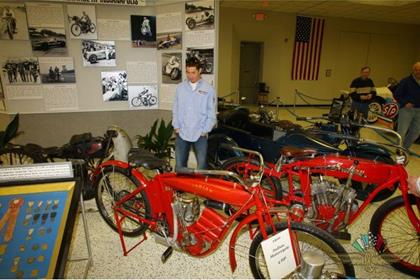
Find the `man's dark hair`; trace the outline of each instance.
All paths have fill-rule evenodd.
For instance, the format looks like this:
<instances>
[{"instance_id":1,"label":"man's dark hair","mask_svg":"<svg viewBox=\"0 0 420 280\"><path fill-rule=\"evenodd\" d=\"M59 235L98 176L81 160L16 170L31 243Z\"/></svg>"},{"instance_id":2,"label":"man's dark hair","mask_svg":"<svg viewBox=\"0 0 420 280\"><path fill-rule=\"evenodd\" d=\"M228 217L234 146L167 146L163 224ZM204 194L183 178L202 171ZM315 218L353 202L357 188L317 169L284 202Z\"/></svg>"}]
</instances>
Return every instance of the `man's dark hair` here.
<instances>
[{"instance_id":1,"label":"man's dark hair","mask_svg":"<svg viewBox=\"0 0 420 280\"><path fill-rule=\"evenodd\" d=\"M361 68L361 72L365 70L367 70L371 71L371 68L369 66L365 66Z\"/></svg>"},{"instance_id":2,"label":"man's dark hair","mask_svg":"<svg viewBox=\"0 0 420 280\"><path fill-rule=\"evenodd\" d=\"M195 57L191 57L186 60L186 67L196 67L197 70L200 70L201 66L200 61Z\"/></svg>"}]
</instances>

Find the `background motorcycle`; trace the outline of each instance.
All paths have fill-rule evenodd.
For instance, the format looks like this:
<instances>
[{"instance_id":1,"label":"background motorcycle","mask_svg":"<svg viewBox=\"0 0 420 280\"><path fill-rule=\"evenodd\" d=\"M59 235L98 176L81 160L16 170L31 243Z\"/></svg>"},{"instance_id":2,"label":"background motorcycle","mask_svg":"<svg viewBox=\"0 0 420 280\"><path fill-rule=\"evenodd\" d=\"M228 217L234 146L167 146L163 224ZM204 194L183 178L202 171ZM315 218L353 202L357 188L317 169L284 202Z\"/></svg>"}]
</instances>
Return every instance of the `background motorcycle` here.
<instances>
[{"instance_id":1,"label":"background motorcycle","mask_svg":"<svg viewBox=\"0 0 420 280\"><path fill-rule=\"evenodd\" d=\"M168 75L171 79L172 80L176 80L180 78L181 72L181 63L178 57L175 56L174 59L169 59L167 63L163 66L162 71L164 75Z\"/></svg>"},{"instance_id":2,"label":"background motorcycle","mask_svg":"<svg viewBox=\"0 0 420 280\"><path fill-rule=\"evenodd\" d=\"M237 262L235 253L239 248L237 242L240 232L247 228L252 242L247 256L254 278L264 278L269 277L261 249L261 242L275 233L288 228L287 222L276 223L280 219L276 214L276 210L264 202L259 185L262 175L262 170L247 182L242 181L235 173L224 171L183 169L176 173L166 173L166 162L140 150L130 152L130 164L118 161L108 161L101 165L95 173L96 178L95 183L97 192L96 201L101 215L108 224L119 233L124 255L128 253L148 237L143 233L148 229L152 232L157 242L169 246L162 256L162 261L166 261L174 249L196 257L204 257L214 252L225 238L230 228L234 228L229 243L229 258L232 271L236 270ZM327 233L306 224L290 222L290 230L296 234L303 255L307 250L319 252L327 258L322 274L325 278L331 272L337 272L350 277L354 276L354 269L347 254L340 244ZM131 236L143 235L143 239L131 248L126 247L124 235ZM153 178L147 179L136 167L160 170ZM222 210L231 206L238 207L237 212L231 216L225 215ZM231 182L211 177L213 176L226 176L232 178L237 182ZM243 150L257 155L261 165L263 160L261 155L252 151ZM288 216L289 210L286 204L284 206L282 214ZM244 217L239 224L233 222L240 216Z\"/></svg>"},{"instance_id":3,"label":"background motorcycle","mask_svg":"<svg viewBox=\"0 0 420 280\"><path fill-rule=\"evenodd\" d=\"M68 161L77 160L82 160L86 163L87 173L84 177L86 180L83 191L84 199L88 200L93 198L95 193L92 183L92 173L101 163L111 159L116 159L126 161L128 160L128 153L132 146L131 140L124 130L116 126L112 126L107 131L103 137L94 137L89 133L73 135L68 143L60 147L50 147L46 148L42 147L37 144L29 143L25 145L18 145L10 144L4 149L0 151L0 165L14 165L51 162L64 159Z\"/></svg>"}]
</instances>

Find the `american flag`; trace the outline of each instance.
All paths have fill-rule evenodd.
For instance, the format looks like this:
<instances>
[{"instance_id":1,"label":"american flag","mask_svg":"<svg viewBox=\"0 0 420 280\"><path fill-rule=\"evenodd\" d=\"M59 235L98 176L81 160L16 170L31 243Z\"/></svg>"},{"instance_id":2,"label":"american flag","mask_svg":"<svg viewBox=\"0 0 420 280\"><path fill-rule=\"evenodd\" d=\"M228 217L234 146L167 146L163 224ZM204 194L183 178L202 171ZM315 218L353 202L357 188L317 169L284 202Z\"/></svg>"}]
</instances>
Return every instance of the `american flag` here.
<instances>
[{"instance_id":1,"label":"american flag","mask_svg":"<svg viewBox=\"0 0 420 280\"><path fill-rule=\"evenodd\" d=\"M292 80L318 80L321 51L322 48L323 34L325 19L301 16L297 16L296 23L296 31L292 65Z\"/></svg>"}]
</instances>

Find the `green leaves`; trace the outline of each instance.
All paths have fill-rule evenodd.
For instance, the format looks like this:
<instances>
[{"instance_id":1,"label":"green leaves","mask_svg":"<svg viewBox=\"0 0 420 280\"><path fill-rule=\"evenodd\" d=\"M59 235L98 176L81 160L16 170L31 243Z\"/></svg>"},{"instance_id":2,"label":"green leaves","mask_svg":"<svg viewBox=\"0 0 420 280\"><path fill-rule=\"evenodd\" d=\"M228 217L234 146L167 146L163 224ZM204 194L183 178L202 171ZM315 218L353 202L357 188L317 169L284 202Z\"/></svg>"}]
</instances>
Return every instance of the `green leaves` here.
<instances>
[{"instance_id":1,"label":"green leaves","mask_svg":"<svg viewBox=\"0 0 420 280\"><path fill-rule=\"evenodd\" d=\"M137 143L138 147L142 148L146 150L150 151L160 158L170 158L171 154L171 149L175 147L174 142L175 138L173 136L174 129L170 120L166 125L164 120L160 118L160 123L158 118L153 124L149 132L144 136L137 135L138 141Z\"/></svg>"},{"instance_id":2,"label":"green leaves","mask_svg":"<svg viewBox=\"0 0 420 280\"><path fill-rule=\"evenodd\" d=\"M18 133L19 119L19 114L16 114L12 121L7 126L5 131L0 131L0 149L2 149L14 138L21 133Z\"/></svg>"}]
</instances>

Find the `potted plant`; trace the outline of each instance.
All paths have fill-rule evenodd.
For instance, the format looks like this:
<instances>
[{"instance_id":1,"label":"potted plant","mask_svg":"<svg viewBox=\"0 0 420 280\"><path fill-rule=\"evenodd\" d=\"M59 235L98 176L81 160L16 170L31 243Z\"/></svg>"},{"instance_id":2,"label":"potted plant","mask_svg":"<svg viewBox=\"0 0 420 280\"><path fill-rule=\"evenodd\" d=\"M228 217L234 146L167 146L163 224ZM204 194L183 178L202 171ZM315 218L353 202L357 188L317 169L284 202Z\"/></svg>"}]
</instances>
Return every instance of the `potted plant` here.
<instances>
[{"instance_id":1,"label":"potted plant","mask_svg":"<svg viewBox=\"0 0 420 280\"><path fill-rule=\"evenodd\" d=\"M153 124L150 130L145 136L137 135L137 144L139 148L142 148L153 153L157 157L165 159L171 159L171 151L175 146L174 142L175 138L173 135L174 129L170 121L166 124L163 119L157 119Z\"/></svg>"}]
</instances>

